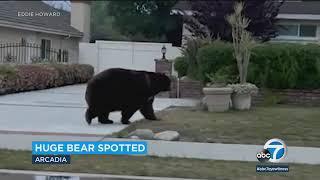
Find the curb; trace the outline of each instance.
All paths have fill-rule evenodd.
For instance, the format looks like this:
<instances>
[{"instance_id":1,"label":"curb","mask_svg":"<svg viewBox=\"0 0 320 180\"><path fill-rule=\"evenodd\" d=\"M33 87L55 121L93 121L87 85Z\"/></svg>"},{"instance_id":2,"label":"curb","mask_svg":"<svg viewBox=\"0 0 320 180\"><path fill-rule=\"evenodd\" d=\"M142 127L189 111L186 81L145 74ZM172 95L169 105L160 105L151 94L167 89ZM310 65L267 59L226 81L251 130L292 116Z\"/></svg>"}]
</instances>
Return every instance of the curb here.
<instances>
[{"instance_id":1,"label":"curb","mask_svg":"<svg viewBox=\"0 0 320 180\"><path fill-rule=\"evenodd\" d=\"M104 174L95 174L81 173L61 172L40 171L32 171L20 170L0 169L0 174L20 174L27 175L46 176L70 176L90 178L111 178L119 180L121 179L130 180L204 180L202 179L191 179L181 178L161 177L139 176L116 175Z\"/></svg>"},{"instance_id":2,"label":"curb","mask_svg":"<svg viewBox=\"0 0 320 180\"><path fill-rule=\"evenodd\" d=\"M217 160L236 161L257 162L256 154L261 151L264 145L236 144L206 143L193 142L171 141L141 140L148 143L148 156L167 157L185 158L198 159ZM31 150L32 141L92 141L96 142L117 141L136 141L133 139L113 138L105 137L101 138L97 137L62 136L38 135L5 134L4 134L0 134L0 149L25 150ZM320 147L301 147L289 146L287 156L283 163L307 164L314 165L320 165Z\"/></svg>"}]
</instances>

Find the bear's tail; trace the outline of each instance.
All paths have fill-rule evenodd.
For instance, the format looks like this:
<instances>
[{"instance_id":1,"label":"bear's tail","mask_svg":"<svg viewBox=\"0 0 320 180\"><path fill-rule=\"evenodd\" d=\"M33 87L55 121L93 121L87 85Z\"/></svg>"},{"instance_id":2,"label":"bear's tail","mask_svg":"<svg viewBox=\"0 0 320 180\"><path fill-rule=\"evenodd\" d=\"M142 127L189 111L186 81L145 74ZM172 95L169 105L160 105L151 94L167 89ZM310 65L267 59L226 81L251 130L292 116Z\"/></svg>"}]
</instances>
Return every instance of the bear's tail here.
<instances>
[{"instance_id":1,"label":"bear's tail","mask_svg":"<svg viewBox=\"0 0 320 180\"><path fill-rule=\"evenodd\" d=\"M91 124L93 117L93 115L89 108L86 110L85 116L86 120L86 121L88 124L89 126Z\"/></svg>"}]
</instances>

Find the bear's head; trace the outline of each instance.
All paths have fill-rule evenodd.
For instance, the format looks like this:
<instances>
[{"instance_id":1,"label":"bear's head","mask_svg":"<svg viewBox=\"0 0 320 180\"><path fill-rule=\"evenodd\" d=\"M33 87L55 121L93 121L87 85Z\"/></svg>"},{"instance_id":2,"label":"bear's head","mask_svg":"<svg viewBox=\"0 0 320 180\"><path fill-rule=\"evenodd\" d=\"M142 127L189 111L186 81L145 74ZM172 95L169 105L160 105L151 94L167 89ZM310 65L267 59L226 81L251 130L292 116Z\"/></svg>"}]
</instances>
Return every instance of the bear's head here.
<instances>
[{"instance_id":1,"label":"bear's head","mask_svg":"<svg viewBox=\"0 0 320 180\"><path fill-rule=\"evenodd\" d=\"M151 77L150 77L152 85L152 87L157 93L159 92L166 91L170 91L171 87L171 82L170 78L166 75L162 73L152 73Z\"/></svg>"}]
</instances>

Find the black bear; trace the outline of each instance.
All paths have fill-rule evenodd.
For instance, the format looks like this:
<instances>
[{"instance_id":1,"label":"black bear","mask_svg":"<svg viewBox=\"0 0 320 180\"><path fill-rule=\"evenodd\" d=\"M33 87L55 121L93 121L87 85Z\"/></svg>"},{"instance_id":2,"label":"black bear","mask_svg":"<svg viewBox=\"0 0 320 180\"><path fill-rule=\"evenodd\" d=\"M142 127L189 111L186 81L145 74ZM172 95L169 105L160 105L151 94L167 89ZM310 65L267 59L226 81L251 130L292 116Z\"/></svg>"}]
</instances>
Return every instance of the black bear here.
<instances>
[{"instance_id":1,"label":"black bear","mask_svg":"<svg viewBox=\"0 0 320 180\"><path fill-rule=\"evenodd\" d=\"M103 124L110 124L114 122L108 118L109 113L115 111L121 111L122 118L121 121L124 124L130 124L129 119L138 109L146 119L153 120L157 119L154 113L154 110L152 105L154 100L154 96L160 92L165 91L169 91L171 82L170 78L164 74L144 71L140 71L117 68L113 68L103 71L95 76L88 82L85 97L88 106L85 117L88 124L91 124L92 118L98 117L98 121Z\"/></svg>"}]
</instances>

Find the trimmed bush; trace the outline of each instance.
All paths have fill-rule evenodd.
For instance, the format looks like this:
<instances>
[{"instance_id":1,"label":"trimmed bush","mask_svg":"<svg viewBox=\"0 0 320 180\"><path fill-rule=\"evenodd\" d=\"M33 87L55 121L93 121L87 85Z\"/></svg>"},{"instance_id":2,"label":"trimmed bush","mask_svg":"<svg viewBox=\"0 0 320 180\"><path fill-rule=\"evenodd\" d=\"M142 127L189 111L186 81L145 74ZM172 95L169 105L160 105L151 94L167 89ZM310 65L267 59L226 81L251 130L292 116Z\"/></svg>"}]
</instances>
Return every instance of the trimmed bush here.
<instances>
[{"instance_id":1,"label":"trimmed bush","mask_svg":"<svg viewBox=\"0 0 320 180\"><path fill-rule=\"evenodd\" d=\"M58 64L32 64L28 65L0 65L0 94L14 93L18 92L44 89L48 88L81 83L85 83L93 77L94 71L93 67L89 65L73 64L68 65Z\"/></svg>"},{"instance_id":2,"label":"trimmed bush","mask_svg":"<svg viewBox=\"0 0 320 180\"><path fill-rule=\"evenodd\" d=\"M307 45L291 43L267 43L258 46L253 49L253 53L250 60L250 64L248 70L248 82L254 83L259 87L279 89L315 89L320 88L320 46L316 44L307 44ZM198 53L199 67L199 71L201 75L201 81L208 82L207 74L216 74L218 70L228 66L230 70L224 71L229 77L234 77L238 74L236 65L236 61L233 56L232 44L219 41L201 48Z\"/></svg>"},{"instance_id":3,"label":"trimmed bush","mask_svg":"<svg viewBox=\"0 0 320 180\"><path fill-rule=\"evenodd\" d=\"M186 58L184 57L177 57L174 62L174 68L177 72L178 73L178 77L186 76L188 71L188 63Z\"/></svg>"},{"instance_id":4,"label":"trimmed bush","mask_svg":"<svg viewBox=\"0 0 320 180\"><path fill-rule=\"evenodd\" d=\"M228 76L234 76L234 73L237 72L236 67L236 61L233 56L233 51L232 44L228 43L225 43L221 41L215 41L209 45L202 47L197 54L199 63L199 73L200 79L204 82L209 82L208 74L214 74L220 69L226 66L230 66L232 70Z\"/></svg>"},{"instance_id":5,"label":"trimmed bush","mask_svg":"<svg viewBox=\"0 0 320 180\"><path fill-rule=\"evenodd\" d=\"M211 39L209 38L196 38L192 37L187 39L186 45L182 46L181 50L183 57L185 57L188 63L188 67L187 74L190 78L197 80L201 79L199 71L199 60L197 55L199 51L200 48L205 46L211 43Z\"/></svg>"},{"instance_id":6,"label":"trimmed bush","mask_svg":"<svg viewBox=\"0 0 320 180\"><path fill-rule=\"evenodd\" d=\"M315 44L307 44L307 45L288 43L270 43L262 45L255 48L252 57L248 75L248 80L253 83L261 87L280 89L313 89L320 88L320 46Z\"/></svg>"}]
</instances>

